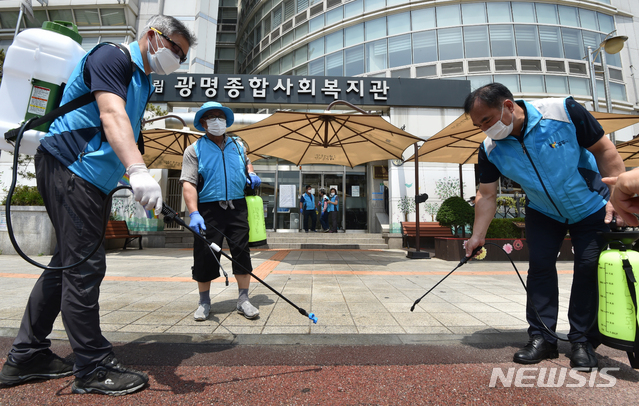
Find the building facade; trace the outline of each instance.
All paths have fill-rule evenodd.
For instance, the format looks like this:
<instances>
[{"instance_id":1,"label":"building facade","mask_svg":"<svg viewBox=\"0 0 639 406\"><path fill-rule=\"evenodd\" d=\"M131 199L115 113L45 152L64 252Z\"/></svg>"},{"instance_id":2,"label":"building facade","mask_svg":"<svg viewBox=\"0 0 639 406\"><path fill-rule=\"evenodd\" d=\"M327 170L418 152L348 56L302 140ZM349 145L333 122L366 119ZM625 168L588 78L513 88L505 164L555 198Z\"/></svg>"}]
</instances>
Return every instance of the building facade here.
<instances>
[{"instance_id":1,"label":"building facade","mask_svg":"<svg viewBox=\"0 0 639 406\"><path fill-rule=\"evenodd\" d=\"M529 99L573 96L590 110L594 109L591 75L595 77L598 109L606 111L608 93L612 113L639 114L639 82L636 65L639 61L639 2L632 0L495 1L317 0L238 0L201 1L99 0L78 3L59 0L49 0L46 5L34 4L34 22L23 16L20 28L39 27L45 20L68 20L78 25L85 50L102 41L132 42L150 15L161 13L179 18L196 33L199 40L178 72L189 73L407 78L468 80L472 89L494 81L501 82L511 89L517 98ZM255 162L255 167L265 182L261 193L266 203L267 227L280 230L300 228L294 211L278 210L276 199L279 185L295 184L299 192L306 183L317 189L337 185L343 203L341 216L343 229L376 232L381 231L385 212L390 230L397 230L404 216L396 209L401 196L427 192L431 202L439 202L434 187L436 180L463 175L465 198L475 193L475 178L473 165L420 164L420 185L414 184L414 164L388 161L373 163L354 168L321 165L298 167L282 160L269 159ZM424 139L434 135L462 113L461 109L448 107L418 108L387 106L379 110L394 124ZM0 49L10 46L18 20L19 1L2 1L0 5ZM617 35L629 37L619 54L605 54L606 64L602 66L602 55L598 52L592 66L588 61L588 50L596 50L605 39ZM198 109L197 104L181 101L164 105L168 111L188 113ZM238 112L267 113L280 106L236 106ZM616 142L627 141L639 132L639 125L616 132ZM421 219L429 221L431 216L421 206ZM388 190L388 203L379 198L386 186ZM164 172L166 178L175 178L175 173ZM409 148L404 155L407 159L414 152ZM608 83L606 87L603 68L607 71Z\"/></svg>"}]
</instances>

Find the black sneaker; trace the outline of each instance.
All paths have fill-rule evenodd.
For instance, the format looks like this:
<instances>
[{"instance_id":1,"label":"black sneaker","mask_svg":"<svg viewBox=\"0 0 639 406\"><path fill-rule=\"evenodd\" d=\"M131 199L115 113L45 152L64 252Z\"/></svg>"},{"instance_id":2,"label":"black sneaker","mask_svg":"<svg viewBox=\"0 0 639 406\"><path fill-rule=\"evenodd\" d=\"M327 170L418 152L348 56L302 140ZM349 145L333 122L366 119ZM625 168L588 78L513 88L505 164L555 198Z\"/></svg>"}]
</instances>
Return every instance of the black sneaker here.
<instances>
[{"instance_id":1,"label":"black sneaker","mask_svg":"<svg viewBox=\"0 0 639 406\"><path fill-rule=\"evenodd\" d=\"M116 396L128 394L132 393L144 387L148 382L148 377L145 373L125 368L120 364L112 353L103 360L98 365L95 370L81 378L76 377L72 387L72 392L77 394L96 393Z\"/></svg>"},{"instance_id":2,"label":"black sneaker","mask_svg":"<svg viewBox=\"0 0 639 406\"><path fill-rule=\"evenodd\" d=\"M18 384L35 379L53 379L60 378L72 375L73 371L73 364L61 358L49 350L36 353L28 362L16 363L10 353L7 357L7 360L3 366L0 375L0 383L10 386Z\"/></svg>"}]
</instances>

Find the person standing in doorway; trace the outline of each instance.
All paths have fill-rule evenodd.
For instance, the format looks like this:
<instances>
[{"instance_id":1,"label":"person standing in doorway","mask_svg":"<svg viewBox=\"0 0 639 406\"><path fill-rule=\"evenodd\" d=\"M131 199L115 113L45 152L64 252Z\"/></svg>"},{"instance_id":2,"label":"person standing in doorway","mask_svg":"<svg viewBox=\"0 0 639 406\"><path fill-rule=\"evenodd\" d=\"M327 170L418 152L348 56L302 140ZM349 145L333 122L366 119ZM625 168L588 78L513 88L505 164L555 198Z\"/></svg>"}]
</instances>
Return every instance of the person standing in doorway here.
<instances>
[{"instance_id":1,"label":"person standing in doorway","mask_svg":"<svg viewBox=\"0 0 639 406\"><path fill-rule=\"evenodd\" d=\"M234 123L234 114L231 109L216 102L206 102L194 117L194 127L207 133L184 151L181 179L185 203L190 214L190 222L189 227L198 232L205 232L207 239L221 247L225 236L233 258L232 269L238 284L239 294L236 307L238 313L250 320L259 317L259 310L250 303L248 294L250 283L252 267L249 248L249 233L248 212L244 191L248 183L253 189L261 185L261 180L253 171L253 167L241 143L225 132ZM214 255L206 244L199 239L195 239L193 251L194 263L192 270L193 279L197 281L200 298L198 307L194 315L196 321L206 321L211 308L210 293L211 281L220 276L219 251Z\"/></svg>"},{"instance_id":2,"label":"person standing in doorway","mask_svg":"<svg viewBox=\"0 0 639 406\"><path fill-rule=\"evenodd\" d=\"M308 223L311 222L310 229L311 232L315 232L317 218L315 206L315 199L312 193L312 189L310 185L306 185L306 193L302 194L300 201L300 211L303 213L304 229L307 234L309 231L309 227Z\"/></svg>"},{"instance_id":3,"label":"person standing in doorway","mask_svg":"<svg viewBox=\"0 0 639 406\"><path fill-rule=\"evenodd\" d=\"M318 204L320 215L320 221L322 229L322 232L329 232L328 213L327 209L328 207L328 198L326 194L325 189L321 188L320 191L320 196Z\"/></svg>"},{"instance_id":4,"label":"person standing in doorway","mask_svg":"<svg viewBox=\"0 0 639 406\"><path fill-rule=\"evenodd\" d=\"M330 229L329 233L336 233L338 226L338 220L339 202L336 189L331 187L329 198L327 202L327 210L329 213L329 221Z\"/></svg>"}]
</instances>

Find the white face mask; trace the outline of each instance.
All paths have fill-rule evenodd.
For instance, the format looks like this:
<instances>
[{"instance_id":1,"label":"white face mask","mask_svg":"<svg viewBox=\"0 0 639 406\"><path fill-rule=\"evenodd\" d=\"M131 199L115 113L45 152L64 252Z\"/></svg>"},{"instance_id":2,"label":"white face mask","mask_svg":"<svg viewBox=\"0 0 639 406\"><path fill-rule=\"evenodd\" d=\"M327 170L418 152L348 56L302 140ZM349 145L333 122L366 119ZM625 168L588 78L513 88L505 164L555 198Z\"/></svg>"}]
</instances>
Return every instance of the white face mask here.
<instances>
[{"instance_id":1,"label":"white face mask","mask_svg":"<svg viewBox=\"0 0 639 406\"><path fill-rule=\"evenodd\" d=\"M207 132L214 136L219 136L223 135L226 131L226 120L224 119L218 120L220 119L208 119L207 121L206 119L207 128Z\"/></svg>"},{"instance_id":2,"label":"white face mask","mask_svg":"<svg viewBox=\"0 0 639 406\"><path fill-rule=\"evenodd\" d=\"M335 193L330 193L330 196L333 197L335 196Z\"/></svg>"},{"instance_id":3,"label":"white face mask","mask_svg":"<svg viewBox=\"0 0 639 406\"><path fill-rule=\"evenodd\" d=\"M500 120L498 121L492 126L485 131L484 131L486 135L490 138L494 140L500 140L505 138L510 135L513 129L514 121L515 120L511 119L511 123L507 126L501 121L503 114L504 107L502 104L502 108Z\"/></svg>"},{"instance_id":4,"label":"white face mask","mask_svg":"<svg viewBox=\"0 0 639 406\"><path fill-rule=\"evenodd\" d=\"M155 53L151 55L150 50L152 46L150 40L148 42L147 56L149 64L153 72L162 75L167 75L172 73L180 67L180 58L171 50L165 47L159 48L158 39L158 35L155 35L156 42Z\"/></svg>"}]
</instances>

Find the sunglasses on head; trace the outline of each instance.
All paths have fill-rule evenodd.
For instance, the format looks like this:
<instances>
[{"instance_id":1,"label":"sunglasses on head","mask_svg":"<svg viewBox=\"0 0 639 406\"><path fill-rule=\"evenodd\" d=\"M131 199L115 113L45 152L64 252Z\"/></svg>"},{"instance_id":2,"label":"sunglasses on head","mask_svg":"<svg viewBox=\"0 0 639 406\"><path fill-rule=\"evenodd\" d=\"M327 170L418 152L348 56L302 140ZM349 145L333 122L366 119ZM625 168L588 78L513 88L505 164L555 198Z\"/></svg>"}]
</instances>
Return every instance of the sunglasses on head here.
<instances>
[{"instance_id":1,"label":"sunglasses on head","mask_svg":"<svg viewBox=\"0 0 639 406\"><path fill-rule=\"evenodd\" d=\"M169 37L155 28L151 27L151 29L168 41L172 46L173 47L179 49L180 53L176 53L180 59L180 63L184 63L186 61L187 57L180 46L174 41Z\"/></svg>"}]
</instances>

